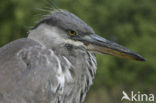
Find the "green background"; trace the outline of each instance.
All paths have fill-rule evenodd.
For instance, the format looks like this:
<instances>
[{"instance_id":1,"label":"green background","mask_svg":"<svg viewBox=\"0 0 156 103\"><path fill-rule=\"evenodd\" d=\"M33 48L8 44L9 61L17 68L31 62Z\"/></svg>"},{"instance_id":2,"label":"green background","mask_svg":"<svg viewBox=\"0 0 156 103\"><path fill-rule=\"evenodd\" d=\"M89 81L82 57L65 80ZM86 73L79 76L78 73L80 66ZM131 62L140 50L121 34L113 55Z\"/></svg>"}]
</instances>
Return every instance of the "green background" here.
<instances>
[{"instance_id":1,"label":"green background","mask_svg":"<svg viewBox=\"0 0 156 103\"><path fill-rule=\"evenodd\" d=\"M74 13L81 18L90 25L94 29L96 33L110 40L114 41L127 47L136 52L141 54L146 58L146 62L139 62L122 59L116 57L105 55L97 55L98 64L98 68L94 84L88 94L85 103L120 103L121 101L122 93L123 89L126 93L130 94L131 91L145 93L149 94L152 93L156 95L156 0L80 0L54 0L56 1L48 0L0 0L0 47L7 43L14 40L19 38L26 37L28 33L27 32L43 17L47 14L54 9L58 8L65 9L69 11Z\"/></svg>"}]
</instances>

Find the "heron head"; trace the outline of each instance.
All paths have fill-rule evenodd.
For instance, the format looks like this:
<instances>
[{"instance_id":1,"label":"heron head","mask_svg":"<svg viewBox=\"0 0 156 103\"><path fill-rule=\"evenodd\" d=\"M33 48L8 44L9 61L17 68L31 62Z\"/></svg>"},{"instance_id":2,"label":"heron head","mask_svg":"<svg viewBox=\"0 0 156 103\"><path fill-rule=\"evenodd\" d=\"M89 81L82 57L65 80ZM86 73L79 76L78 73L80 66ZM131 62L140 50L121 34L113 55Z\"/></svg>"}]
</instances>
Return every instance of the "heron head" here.
<instances>
[{"instance_id":1,"label":"heron head","mask_svg":"<svg viewBox=\"0 0 156 103\"><path fill-rule=\"evenodd\" d=\"M129 59L141 61L145 61L145 59L141 56L122 46L118 44L108 40L95 34L94 30L88 25L83 21L72 13L62 10L59 10L55 11L50 15L46 17L35 26L30 32L28 37L35 40L39 41L42 44L49 46L54 45L52 46L57 46L61 44L64 44L69 43L72 45L76 45L76 46L80 45L84 46L87 50L104 54L108 54L119 57Z\"/></svg>"}]
</instances>

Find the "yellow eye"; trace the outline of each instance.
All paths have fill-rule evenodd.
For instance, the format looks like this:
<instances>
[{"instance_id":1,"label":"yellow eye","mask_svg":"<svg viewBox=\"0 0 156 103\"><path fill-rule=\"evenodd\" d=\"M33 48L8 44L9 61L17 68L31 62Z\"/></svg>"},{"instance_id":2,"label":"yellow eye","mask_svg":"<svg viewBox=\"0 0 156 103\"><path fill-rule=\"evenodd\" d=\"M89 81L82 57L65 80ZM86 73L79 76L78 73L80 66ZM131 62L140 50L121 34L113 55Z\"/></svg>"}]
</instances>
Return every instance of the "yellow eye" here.
<instances>
[{"instance_id":1,"label":"yellow eye","mask_svg":"<svg viewBox=\"0 0 156 103\"><path fill-rule=\"evenodd\" d=\"M77 32L72 30L69 30L68 33L70 36L74 36L77 35Z\"/></svg>"}]
</instances>

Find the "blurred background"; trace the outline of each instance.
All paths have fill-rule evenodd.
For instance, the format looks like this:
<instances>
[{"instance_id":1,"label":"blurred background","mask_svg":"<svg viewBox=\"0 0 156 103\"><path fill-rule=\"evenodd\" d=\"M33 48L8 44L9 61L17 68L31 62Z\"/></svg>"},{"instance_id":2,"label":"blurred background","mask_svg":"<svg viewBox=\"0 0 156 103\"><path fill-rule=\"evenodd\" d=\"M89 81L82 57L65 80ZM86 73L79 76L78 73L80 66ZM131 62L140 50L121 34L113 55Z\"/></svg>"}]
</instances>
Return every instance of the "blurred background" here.
<instances>
[{"instance_id":1,"label":"blurred background","mask_svg":"<svg viewBox=\"0 0 156 103\"><path fill-rule=\"evenodd\" d=\"M156 0L0 0L0 47L7 43L14 40L19 38L26 37L28 32L44 15L48 14L50 10L57 8L65 9L69 11L74 13L81 18L90 25L94 29L96 33L110 40L114 41L127 47L136 52L141 54L146 58L146 62L139 62L122 59L111 56L105 55L101 55L97 54L98 68L94 83L89 92L85 101L85 103L120 103L122 95L122 91L125 91L128 95L132 90L136 93L139 91L145 94L145 93L149 94L152 93L156 95ZM156 98L154 102L156 103ZM127 101L122 101L123 103Z\"/></svg>"}]
</instances>

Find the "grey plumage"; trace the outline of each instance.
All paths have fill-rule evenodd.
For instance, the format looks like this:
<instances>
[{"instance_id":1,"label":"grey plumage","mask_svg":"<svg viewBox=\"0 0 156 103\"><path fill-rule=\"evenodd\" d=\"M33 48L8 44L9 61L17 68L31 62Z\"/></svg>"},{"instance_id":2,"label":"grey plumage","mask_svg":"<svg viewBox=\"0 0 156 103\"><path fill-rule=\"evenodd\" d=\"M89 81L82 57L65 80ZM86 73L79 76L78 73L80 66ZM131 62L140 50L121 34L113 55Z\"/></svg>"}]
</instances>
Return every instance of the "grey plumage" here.
<instances>
[{"instance_id":1,"label":"grey plumage","mask_svg":"<svg viewBox=\"0 0 156 103\"><path fill-rule=\"evenodd\" d=\"M39 22L29 33L28 38L25 38L14 41L0 48L0 103L82 103L90 86L92 85L94 77L97 67L96 58L93 52L94 51L113 55L130 59L139 60L143 62L144 58L125 48L119 45L109 41L101 37L95 35L93 29L75 15L69 12L60 10L54 12Z\"/></svg>"},{"instance_id":2,"label":"grey plumage","mask_svg":"<svg viewBox=\"0 0 156 103\"><path fill-rule=\"evenodd\" d=\"M5 46L0 49L0 84L0 92L1 96L0 102L3 103L79 103L83 101L87 91L89 87L92 83L96 69L96 63L95 56L84 49L79 47L73 47L72 54L70 54L71 50L68 52L68 47L64 46L59 49L51 50L44 46L42 46L36 42L32 40L24 38L26 39L20 39L13 42ZM78 60L81 60L82 62L80 65ZM67 52L60 52L65 51ZM77 58L77 60L74 59Z\"/></svg>"},{"instance_id":3,"label":"grey plumage","mask_svg":"<svg viewBox=\"0 0 156 103\"><path fill-rule=\"evenodd\" d=\"M89 34L94 33L94 30L92 28L79 18L73 14L69 12L61 10L57 10L53 12L51 16L51 13L50 15L46 17L37 24L33 29L34 29L40 25L40 24L45 23L49 25L58 27L64 30L77 30L77 31L82 33L85 34Z\"/></svg>"}]
</instances>

